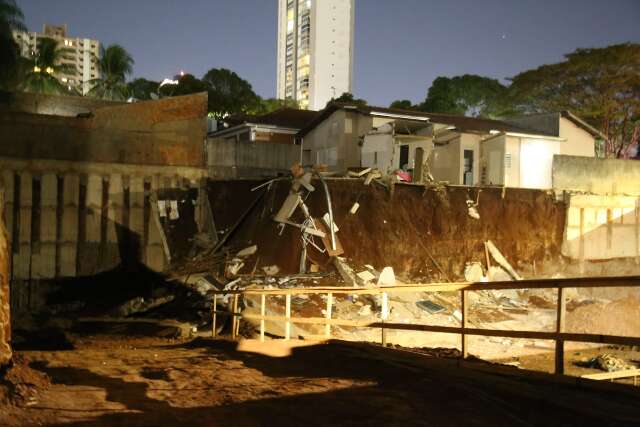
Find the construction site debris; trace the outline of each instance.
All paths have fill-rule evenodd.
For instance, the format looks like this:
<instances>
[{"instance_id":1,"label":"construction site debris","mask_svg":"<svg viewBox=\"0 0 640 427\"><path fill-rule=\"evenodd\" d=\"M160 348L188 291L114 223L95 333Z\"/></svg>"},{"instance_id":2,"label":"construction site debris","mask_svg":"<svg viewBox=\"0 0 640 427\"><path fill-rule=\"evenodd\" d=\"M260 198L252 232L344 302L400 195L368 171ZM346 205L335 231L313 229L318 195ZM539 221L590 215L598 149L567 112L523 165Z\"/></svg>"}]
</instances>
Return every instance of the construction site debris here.
<instances>
[{"instance_id":1,"label":"construction site debris","mask_svg":"<svg viewBox=\"0 0 640 427\"><path fill-rule=\"evenodd\" d=\"M357 202L355 202L349 211L351 215L355 215L359 209L360 208L360 204Z\"/></svg>"},{"instance_id":2,"label":"construction site debris","mask_svg":"<svg viewBox=\"0 0 640 427\"><path fill-rule=\"evenodd\" d=\"M243 258L251 256L255 254L256 254L258 248L257 245L253 245L246 248L240 251L236 254L236 257Z\"/></svg>"},{"instance_id":3,"label":"construction site debris","mask_svg":"<svg viewBox=\"0 0 640 427\"><path fill-rule=\"evenodd\" d=\"M466 281L471 282L481 282L486 280L483 273L482 265L478 262L469 262L465 267L464 275Z\"/></svg>"},{"instance_id":4,"label":"construction site debris","mask_svg":"<svg viewBox=\"0 0 640 427\"><path fill-rule=\"evenodd\" d=\"M346 259L337 256L333 258L333 262L338 272L347 286L357 287L357 283L356 276L352 268L346 263Z\"/></svg>"},{"instance_id":5,"label":"construction site debris","mask_svg":"<svg viewBox=\"0 0 640 427\"><path fill-rule=\"evenodd\" d=\"M280 268L276 265L272 265L270 266L266 266L261 269L265 272L265 274L268 276L274 276L278 274L280 270Z\"/></svg>"},{"instance_id":6,"label":"construction site debris","mask_svg":"<svg viewBox=\"0 0 640 427\"><path fill-rule=\"evenodd\" d=\"M364 184L365 186L369 186L374 179L378 179L382 177L382 174L376 169L377 170L373 170L367 174Z\"/></svg>"},{"instance_id":7,"label":"construction site debris","mask_svg":"<svg viewBox=\"0 0 640 427\"><path fill-rule=\"evenodd\" d=\"M637 367L628 363L622 359L613 355L608 353L604 353L588 361L587 364L590 367L608 372L614 372L632 369Z\"/></svg>"},{"instance_id":8,"label":"construction site debris","mask_svg":"<svg viewBox=\"0 0 640 427\"><path fill-rule=\"evenodd\" d=\"M371 172L372 168L370 167L357 171L349 171L348 174L351 177L361 177Z\"/></svg>"},{"instance_id":9,"label":"construction site debris","mask_svg":"<svg viewBox=\"0 0 640 427\"><path fill-rule=\"evenodd\" d=\"M362 281L365 286L377 278L374 274L367 270L357 273L357 277Z\"/></svg>"},{"instance_id":10,"label":"construction site debris","mask_svg":"<svg viewBox=\"0 0 640 427\"><path fill-rule=\"evenodd\" d=\"M472 200L467 200L468 213L469 217L479 220L480 218L479 212L478 212L476 203Z\"/></svg>"},{"instance_id":11,"label":"construction site debris","mask_svg":"<svg viewBox=\"0 0 640 427\"><path fill-rule=\"evenodd\" d=\"M485 244L488 250L495 261L499 264L516 280L523 280L522 278L513 268L491 240L488 240ZM494 280L493 276L489 276Z\"/></svg>"},{"instance_id":12,"label":"construction site debris","mask_svg":"<svg viewBox=\"0 0 640 427\"><path fill-rule=\"evenodd\" d=\"M424 310L430 314L435 314L440 313L445 311L445 307L444 307L429 300L422 300L416 302L416 305L423 310Z\"/></svg>"},{"instance_id":13,"label":"construction site debris","mask_svg":"<svg viewBox=\"0 0 640 427\"><path fill-rule=\"evenodd\" d=\"M392 267L384 267L378 278L377 286L392 286L396 285L396 279L394 271Z\"/></svg>"}]
</instances>

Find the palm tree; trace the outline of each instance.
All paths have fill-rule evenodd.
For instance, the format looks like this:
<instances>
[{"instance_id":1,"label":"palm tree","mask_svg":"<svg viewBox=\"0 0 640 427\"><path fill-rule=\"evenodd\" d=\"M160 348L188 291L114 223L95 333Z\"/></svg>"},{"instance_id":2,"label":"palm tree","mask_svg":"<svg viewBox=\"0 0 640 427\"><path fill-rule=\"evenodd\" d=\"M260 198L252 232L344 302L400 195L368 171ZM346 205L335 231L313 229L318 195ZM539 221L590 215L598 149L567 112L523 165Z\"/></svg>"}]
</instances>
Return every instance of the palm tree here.
<instances>
[{"instance_id":1,"label":"palm tree","mask_svg":"<svg viewBox=\"0 0 640 427\"><path fill-rule=\"evenodd\" d=\"M62 83L56 76L61 74L68 75L76 75L76 68L70 64L63 63L69 50L65 48L58 48L58 41L48 38L40 38L38 42L37 50L29 60L29 70L22 84L22 88L29 92L34 92L52 94L62 94L75 93L70 88Z\"/></svg>"},{"instance_id":2,"label":"palm tree","mask_svg":"<svg viewBox=\"0 0 640 427\"><path fill-rule=\"evenodd\" d=\"M0 0L0 88L6 88L10 80L15 76L20 57L19 49L13 38L13 30L23 31L26 29L22 21L24 17L22 12L15 2L15 0Z\"/></svg>"},{"instance_id":3,"label":"palm tree","mask_svg":"<svg viewBox=\"0 0 640 427\"><path fill-rule=\"evenodd\" d=\"M93 86L87 95L108 100L126 100L129 94L129 90L126 83L126 76L132 74L134 61L130 54L120 45L115 44L109 46L105 49L101 49L101 58L95 58L100 75L99 77L89 82Z\"/></svg>"}]
</instances>

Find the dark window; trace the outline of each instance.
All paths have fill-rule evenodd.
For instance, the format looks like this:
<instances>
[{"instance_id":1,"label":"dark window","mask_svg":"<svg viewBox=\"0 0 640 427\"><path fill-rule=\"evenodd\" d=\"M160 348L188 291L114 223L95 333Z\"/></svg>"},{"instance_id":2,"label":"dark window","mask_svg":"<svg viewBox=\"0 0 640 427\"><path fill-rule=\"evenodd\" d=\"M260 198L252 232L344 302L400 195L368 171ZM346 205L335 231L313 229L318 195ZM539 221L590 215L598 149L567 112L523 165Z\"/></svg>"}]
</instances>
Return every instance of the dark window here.
<instances>
[{"instance_id":1,"label":"dark window","mask_svg":"<svg viewBox=\"0 0 640 427\"><path fill-rule=\"evenodd\" d=\"M409 147L408 145L404 145L400 147L400 161L399 168L401 169L405 169L406 171L406 168L409 162Z\"/></svg>"}]
</instances>

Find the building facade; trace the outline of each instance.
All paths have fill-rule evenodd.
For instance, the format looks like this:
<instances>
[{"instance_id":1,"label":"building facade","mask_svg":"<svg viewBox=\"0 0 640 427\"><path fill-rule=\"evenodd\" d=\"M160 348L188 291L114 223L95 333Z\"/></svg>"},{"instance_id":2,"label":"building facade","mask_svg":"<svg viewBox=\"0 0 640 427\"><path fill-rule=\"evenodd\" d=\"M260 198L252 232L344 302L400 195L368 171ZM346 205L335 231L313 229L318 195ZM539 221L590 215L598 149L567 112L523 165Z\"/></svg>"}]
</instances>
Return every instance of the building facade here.
<instances>
[{"instance_id":1,"label":"building facade","mask_svg":"<svg viewBox=\"0 0 640 427\"><path fill-rule=\"evenodd\" d=\"M67 50L63 63L72 65L75 69L75 73L55 75L59 80L70 88L75 90L84 95L91 89L91 80L99 77L99 70L94 59L99 56L100 48L100 41L85 38L69 37L67 33L67 25L55 25L45 24L42 33L30 32L14 31L13 35L16 42L19 46L21 55L28 58L32 56L37 50L38 40L44 38L50 38L58 41L58 46Z\"/></svg>"},{"instance_id":2,"label":"building facade","mask_svg":"<svg viewBox=\"0 0 640 427\"><path fill-rule=\"evenodd\" d=\"M322 110L330 99L338 97L345 92L352 92L353 56L355 17L355 0L279 0L278 21L277 96L281 99L289 98L298 101L300 106L305 109Z\"/></svg>"}]
</instances>

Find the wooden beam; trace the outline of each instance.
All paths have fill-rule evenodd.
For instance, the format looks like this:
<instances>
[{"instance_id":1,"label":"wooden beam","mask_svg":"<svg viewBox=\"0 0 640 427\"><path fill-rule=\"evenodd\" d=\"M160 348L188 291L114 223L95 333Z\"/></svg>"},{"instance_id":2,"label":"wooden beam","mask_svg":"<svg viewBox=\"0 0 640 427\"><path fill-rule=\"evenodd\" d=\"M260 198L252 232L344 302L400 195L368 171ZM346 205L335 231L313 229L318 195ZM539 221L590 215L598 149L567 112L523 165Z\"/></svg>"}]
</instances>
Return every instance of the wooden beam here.
<instances>
[{"instance_id":1,"label":"wooden beam","mask_svg":"<svg viewBox=\"0 0 640 427\"><path fill-rule=\"evenodd\" d=\"M640 376L640 369L628 369L630 370L625 370L613 372L608 372L582 375L581 378L596 380L611 380L615 379L635 377Z\"/></svg>"}]
</instances>

